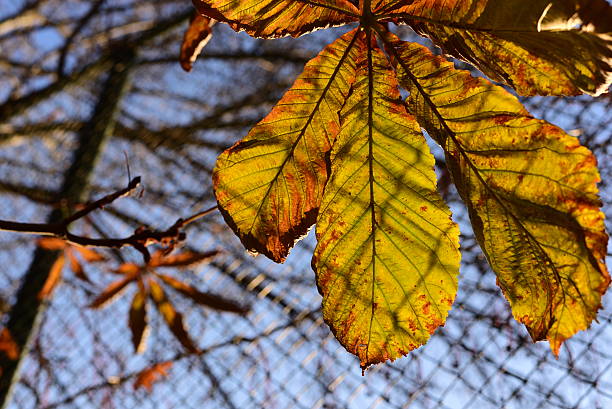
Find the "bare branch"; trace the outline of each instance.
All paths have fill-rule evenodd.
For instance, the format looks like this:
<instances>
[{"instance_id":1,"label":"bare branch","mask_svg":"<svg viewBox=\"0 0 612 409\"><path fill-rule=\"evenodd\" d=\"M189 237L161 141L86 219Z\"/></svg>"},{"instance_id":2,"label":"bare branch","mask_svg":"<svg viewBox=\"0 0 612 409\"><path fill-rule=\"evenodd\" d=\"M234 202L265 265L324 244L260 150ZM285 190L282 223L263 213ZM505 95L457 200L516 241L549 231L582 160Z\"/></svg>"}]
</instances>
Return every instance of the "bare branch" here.
<instances>
[{"instance_id":1,"label":"bare branch","mask_svg":"<svg viewBox=\"0 0 612 409\"><path fill-rule=\"evenodd\" d=\"M150 254L146 246L154 243L158 243L171 247L180 242L185 240L186 235L182 230L185 226L213 212L218 207L215 206L197 213L185 219L178 219L168 230L160 231L142 227L137 228L133 234L127 237L119 238L92 238L71 233L68 228L71 223L84 217L94 211L110 204L120 197L127 195L139 186L141 178L137 176L129 182L127 187L112 193L86 205L81 209L56 223L28 223L0 220L0 230L58 237L74 245L113 248L120 248L126 246L131 246L141 252L146 262L150 261Z\"/></svg>"}]
</instances>

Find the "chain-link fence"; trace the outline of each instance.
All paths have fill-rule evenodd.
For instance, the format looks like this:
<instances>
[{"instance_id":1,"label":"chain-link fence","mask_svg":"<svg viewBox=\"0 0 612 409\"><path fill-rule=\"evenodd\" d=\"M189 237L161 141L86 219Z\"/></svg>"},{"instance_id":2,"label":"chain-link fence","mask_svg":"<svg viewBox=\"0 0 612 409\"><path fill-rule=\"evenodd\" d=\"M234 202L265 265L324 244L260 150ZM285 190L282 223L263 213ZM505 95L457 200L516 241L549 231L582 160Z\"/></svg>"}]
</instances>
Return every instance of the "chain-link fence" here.
<instances>
[{"instance_id":1,"label":"chain-link fence","mask_svg":"<svg viewBox=\"0 0 612 409\"><path fill-rule=\"evenodd\" d=\"M0 235L0 298L4 325L24 349L20 358L3 359L2 387L7 397L4 406L14 408L513 408L612 408L612 298L606 294L596 323L567 342L556 360L545 343L533 344L524 327L516 323L471 232L465 211L452 188L445 195L462 230L463 261L457 299L444 327L437 330L428 343L401 360L371 368L362 376L358 361L338 344L321 318L319 297L309 263L314 245L312 234L297 246L283 266L249 256L216 213L189 224L184 249L222 251L212 262L184 269L166 269L167 273L201 290L219 294L250 309L244 316L205 308L170 290L168 294L201 352L187 353L152 307L149 311L150 332L143 354L135 354L127 319L135 286L130 286L104 309L88 308L93 299L118 277L112 271L127 262L141 263L141 254L134 249L99 250L104 262L82 262L87 281L67 262L62 271L62 281L48 298L39 296L56 261L70 249L52 250L41 247L36 237L4 232ZM187 1L134 2L130 0L52 0L26 1L0 0L0 219L33 222L56 221L62 211L125 187L132 176L141 175L143 187L78 221L73 230L89 237L122 237L142 226L165 230L178 219L215 205L211 190L211 173L217 153L243 136L271 107L304 66L338 30L316 33L297 39L257 41L220 25L191 74L182 73L177 61L178 48L192 10ZM575 135L597 155L603 182L599 185L608 220L612 214L610 146L610 97L536 98L524 100L533 115L551 121ZM148 389L143 373L159 377Z\"/></svg>"}]
</instances>

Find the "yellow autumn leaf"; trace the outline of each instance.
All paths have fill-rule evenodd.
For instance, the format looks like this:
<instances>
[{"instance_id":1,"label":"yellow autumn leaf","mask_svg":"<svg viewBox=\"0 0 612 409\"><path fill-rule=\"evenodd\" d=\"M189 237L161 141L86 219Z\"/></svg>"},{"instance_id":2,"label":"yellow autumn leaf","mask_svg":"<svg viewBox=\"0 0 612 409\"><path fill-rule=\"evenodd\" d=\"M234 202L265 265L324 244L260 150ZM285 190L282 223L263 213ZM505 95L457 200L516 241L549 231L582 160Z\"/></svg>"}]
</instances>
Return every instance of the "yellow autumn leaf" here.
<instances>
[{"instance_id":1,"label":"yellow autumn leaf","mask_svg":"<svg viewBox=\"0 0 612 409\"><path fill-rule=\"evenodd\" d=\"M362 367L400 356L426 342L437 326L443 324L455 295L458 264L457 229L436 191L432 157L419 132L419 124L444 147L452 177L468 207L477 236L519 321L525 323L534 339L548 338L555 354L563 341L592 322L610 278L603 263L606 241L596 184L599 179L592 154L560 129L531 117L513 96L484 79L475 79L418 45L404 45L389 32L388 22L407 24L452 54L472 63L493 79L509 83L521 94L601 94L611 81L611 8L605 0L510 0L502 3L485 0L376 0L359 2L358 13L337 1L332 8L342 18L313 23L312 18L332 2L288 2L282 1L218 3L214 0L196 0L202 13L255 36L301 35L308 29L359 20L359 27L330 45L306 66L305 71L275 108L246 138L220 155L213 177L219 210L248 250L262 253L281 263L294 243L317 220L317 246L312 263L323 298L323 316L340 342L360 359ZM396 73L402 74L400 83L409 93L409 114L399 96ZM386 44L386 53L380 52L373 34ZM291 15L304 5L312 5L313 10Z\"/></svg>"},{"instance_id":2,"label":"yellow autumn leaf","mask_svg":"<svg viewBox=\"0 0 612 409\"><path fill-rule=\"evenodd\" d=\"M377 3L374 11L381 19L410 24L419 33L428 36L448 54L473 64L493 80L509 83L520 95L577 95L583 93L598 95L607 91L612 79L612 7L604 0L508 0L503 2L488 0L419 0L408 2L395 0L383 1Z\"/></svg>"},{"instance_id":3,"label":"yellow autumn leaf","mask_svg":"<svg viewBox=\"0 0 612 409\"><path fill-rule=\"evenodd\" d=\"M562 343L577 332L588 328L601 305L601 296L608 286L610 278L604 263L607 242L596 184L599 180L595 157L573 137L547 122L533 118L511 94L481 78L474 78L467 72L454 69L453 65L420 45L401 42L388 33L385 40L399 72L400 82L409 92L409 107L430 135L444 148L449 168L460 194L467 205L475 234L492 268L517 320L525 324L534 340L548 339L554 353L558 354Z\"/></svg>"},{"instance_id":4,"label":"yellow autumn leaf","mask_svg":"<svg viewBox=\"0 0 612 409\"><path fill-rule=\"evenodd\" d=\"M220 211L229 225L240 238L245 247L254 253L261 253L278 262L283 261L293 245L314 223L327 177L326 155L339 129L338 112L343 104L354 76L355 43L357 31L353 30L326 47L320 54L306 65L304 71L271 112L249 132L245 138L219 156L213 175L214 188Z\"/></svg>"},{"instance_id":5,"label":"yellow autumn leaf","mask_svg":"<svg viewBox=\"0 0 612 409\"><path fill-rule=\"evenodd\" d=\"M252 0L243 1L239 0L222 1L218 0L193 0L196 9L203 15L228 24L236 31L245 31L249 34L256 37L271 38L290 35L296 37L316 29L345 24L359 20L359 10L348 0L304 0L300 1L284 0L266 0L262 1Z\"/></svg>"},{"instance_id":6,"label":"yellow autumn leaf","mask_svg":"<svg viewBox=\"0 0 612 409\"><path fill-rule=\"evenodd\" d=\"M316 227L317 244L312 263L323 298L323 316L342 345L360 359L362 368L378 362L395 359L424 344L439 325L443 325L456 294L459 263L458 228L451 219L450 212L437 192L433 158L414 117L408 114L400 97L397 81L386 58L373 39L367 42L363 33L357 44L360 50L356 80L349 97L341 112L341 129L331 153L331 175L326 187Z\"/></svg>"}]
</instances>

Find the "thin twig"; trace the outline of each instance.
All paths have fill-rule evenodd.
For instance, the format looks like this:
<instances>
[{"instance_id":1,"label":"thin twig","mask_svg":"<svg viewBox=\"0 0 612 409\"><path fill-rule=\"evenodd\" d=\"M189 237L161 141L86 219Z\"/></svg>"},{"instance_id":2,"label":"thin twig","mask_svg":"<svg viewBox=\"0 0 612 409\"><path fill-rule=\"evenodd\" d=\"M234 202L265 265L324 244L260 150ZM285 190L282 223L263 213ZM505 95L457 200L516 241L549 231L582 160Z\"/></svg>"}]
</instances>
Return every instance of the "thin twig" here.
<instances>
[{"instance_id":1,"label":"thin twig","mask_svg":"<svg viewBox=\"0 0 612 409\"><path fill-rule=\"evenodd\" d=\"M183 225L184 226L193 222L209 214L218 209L218 205L217 207L216 205L212 207L195 214L188 218L184 220Z\"/></svg>"},{"instance_id":2,"label":"thin twig","mask_svg":"<svg viewBox=\"0 0 612 409\"><path fill-rule=\"evenodd\" d=\"M74 221L83 217L97 209L101 209L105 206L111 203L117 199L123 196L127 195L137 188L141 181L141 178L138 176L131 180L126 188L122 189L111 194L107 195L102 198L87 205L81 210L66 218L62 223L66 226Z\"/></svg>"},{"instance_id":3,"label":"thin twig","mask_svg":"<svg viewBox=\"0 0 612 409\"><path fill-rule=\"evenodd\" d=\"M131 246L141 252L146 263L151 259L147 246L153 243L160 243L169 247L173 247L177 243L185 240L186 235L182 230L186 225L207 215L216 210L216 206L197 213L185 219L178 219L171 227L164 231L153 230L143 227L137 228L133 234L127 237L119 238L94 238L77 235L70 232L68 228L71 223L84 217L95 210L100 209L110 204L119 198L129 194L139 186L141 178L137 176L131 180L126 188L117 191L88 204L80 210L57 223L28 223L0 220L0 230L58 237L74 245L85 246L115 248L120 248L126 246Z\"/></svg>"}]
</instances>

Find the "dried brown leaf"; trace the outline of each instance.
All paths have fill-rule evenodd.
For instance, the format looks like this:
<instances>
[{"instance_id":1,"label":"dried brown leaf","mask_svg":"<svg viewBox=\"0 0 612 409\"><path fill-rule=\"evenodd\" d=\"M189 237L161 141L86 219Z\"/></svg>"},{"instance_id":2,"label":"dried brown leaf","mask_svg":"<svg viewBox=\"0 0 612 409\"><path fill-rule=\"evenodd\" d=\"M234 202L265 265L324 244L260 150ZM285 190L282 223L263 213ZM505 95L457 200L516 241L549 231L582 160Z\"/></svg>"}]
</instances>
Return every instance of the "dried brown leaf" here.
<instances>
[{"instance_id":1,"label":"dried brown leaf","mask_svg":"<svg viewBox=\"0 0 612 409\"><path fill-rule=\"evenodd\" d=\"M152 267L188 267L209 261L216 256L220 252L217 250L202 253L191 251L185 251L179 254L166 256L160 251L154 253L148 265Z\"/></svg>"},{"instance_id":2,"label":"dried brown leaf","mask_svg":"<svg viewBox=\"0 0 612 409\"><path fill-rule=\"evenodd\" d=\"M168 376L168 371L171 367L173 363L170 361L165 362L157 363L150 367L145 369L139 373L134 383L134 389L143 388L150 392L152 391L153 384L159 382L163 378Z\"/></svg>"},{"instance_id":3,"label":"dried brown leaf","mask_svg":"<svg viewBox=\"0 0 612 409\"><path fill-rule=\"evenodd\" d=\"M244 314L248 312L249 309L231 300L219 295L201 292L192 286L174 278L166 275L158 274L158 277L177 291L201 305L221 311L233 312L240 314Z\"/></svg>"},{"instance_id":4,"label":"dried brown leaf","mask_svg":"<svg viewBox=\"0 0 612 409\"><path fill-rule=\"evenodd\" d=\"M118 297L125 288L129 283L135 280L136 276L132 275L128 275L124 278L113 282L93 301L89 306L91 308L99 308L111 302L114 298Z\"/></svg>"},{"instance_id":5,"label":"dried brown leaf","mask_svg":"<svg viewBox=\"0 0 612 409\"><path fill-rule=\"evenodd\" d=\"M204 47L212 37L212 27L215 23L215 20L209 18L201 15L199 13L195 12L185 33L181 47L180 58L181 67L187 72L191 71L193 63L194 63Z\"/></svg>"},{"instance_id":6,"label":"dried brown leaf","mask_svg":"<svg viewBox=\"0 0 612 409\"><path fill-rule=\"evenodd\" d=\"M90 279L88 277L85 273L84 269L82 265L78 259L72 251L66 251L65 255L66 254L70 262L70 267L76 277L86 282L91 283Z\"/></svg>"},{"instance_id":7,"label":"dried brown leaf","mask_svg":"<svg viewBox=\"0 0 612 409\"><path fill-rule=\"evenodd\" d=\"M51 294L59 282L61 278L62 272L65 262L65 257L64 253L61 253L56 260L50 269L49 274L45 283L38 295L38 299L47 299Z\"/></svg>"},{"instance_id":8,"label":"dried brown leaf","mask_svg":"<svg viewBox=\"0 0 612 409\"><path fill-rule=\"evenodd\" d=\"M128 324L132 334L132 342L136 353L143 353L146 347L146 335L148 331L147 318L147 307L146 300L147 294L143 286L135 295L132 302L129 313L129 322Z\"/></svg>"},{"instance_id":9,"label":"dried brown leaf","mask_svg":"<svg viewBox=\"0 0 612 409\"><path fill-rule=\"evenodd\" d=\"M189 352L198 353L199 351L191 339L184 325L182 314L177 311L168 299L162 287L158 283L153 280L149 280L150 290L150 295L163 318L171 331L177 339Z\"/></svg>"}]
</instances>

